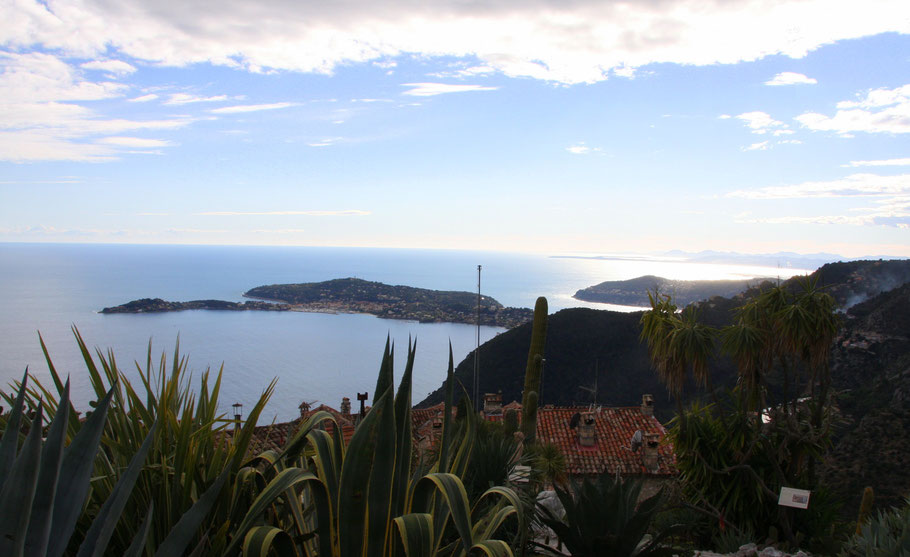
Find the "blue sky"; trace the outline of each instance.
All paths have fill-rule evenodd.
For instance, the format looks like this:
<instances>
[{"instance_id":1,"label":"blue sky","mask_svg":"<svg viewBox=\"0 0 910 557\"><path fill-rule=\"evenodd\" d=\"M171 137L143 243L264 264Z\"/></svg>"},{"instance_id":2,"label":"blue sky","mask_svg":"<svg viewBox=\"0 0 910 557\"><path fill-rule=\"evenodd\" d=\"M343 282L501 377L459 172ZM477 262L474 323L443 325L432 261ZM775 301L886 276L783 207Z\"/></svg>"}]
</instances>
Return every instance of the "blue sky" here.
<instances>
[{"instance_id":1,"label":"blue sky","mask_svg":"<svg viewBox=\"0 0 910 557\"><path fill-rule=\"evenodd\" d=\"M785 251L910 256L910 2L756 1L530 2L313 2L224 0L216 10L204 2L10 1L0 4L0 241L327 245L602 253L708 249L758 253Z\"/></svg>"}]
</instances>

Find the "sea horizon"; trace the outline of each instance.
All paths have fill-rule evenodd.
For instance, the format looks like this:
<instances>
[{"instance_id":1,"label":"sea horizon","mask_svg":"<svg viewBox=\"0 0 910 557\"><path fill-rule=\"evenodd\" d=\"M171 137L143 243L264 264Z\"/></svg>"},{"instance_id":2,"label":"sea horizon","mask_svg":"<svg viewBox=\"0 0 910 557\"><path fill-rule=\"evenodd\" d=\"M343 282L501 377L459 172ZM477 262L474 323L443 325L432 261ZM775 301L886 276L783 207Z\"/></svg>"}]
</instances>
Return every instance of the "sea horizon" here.
<instances>
[{"instance_id":1,"label":"sea horizon","mask_svg":"<svg viewBox=\"0 0 910 557\"><path fill-rule=\"evenodd\" d=\"M170 301L217 299L242 302L244 292L258 285L297 282L314 282L350 276L387 283L439 290L477 291L477 264L482 265L481 292L507 306L532 307L537 296L547 296L551 313L573 306L632 311L639 308L582 302L571 297L578 290L601 282L652 274L678 279L738 278L810 271L727 264L605 259L565 259L547 255L491 251L281 246L237 246L128 244L0 243L0 263L7 271L0 279L0 349L5 355L0 367L3 389L21 377L25 367L41 381L50 382L36 333L40 330L58 371L73 378L73 398L77 408L84 409L93 396L70 327L77 327L90 348L113 351L122 370L136 378L134 361L144 362L151 341L154 361L163 351L170 359L178 338L196 382L204 369L224 367L222 409L237 401L249 408L274 376L279 384L262 421L293 419L299 403L318 401L337 408L342 397L373 389L383 346L388 336L401 348L415 337L418 345L413 400L419 401L442 383L451 340L456 365L475 348L476 332L474 325L390 320L362 314L327 314L296 312L226 312L194 310L156 314L102 315L100 309L141 298L160 298ZM482 343L505 329L481 327Z\"/></svg>"}]
</instances>

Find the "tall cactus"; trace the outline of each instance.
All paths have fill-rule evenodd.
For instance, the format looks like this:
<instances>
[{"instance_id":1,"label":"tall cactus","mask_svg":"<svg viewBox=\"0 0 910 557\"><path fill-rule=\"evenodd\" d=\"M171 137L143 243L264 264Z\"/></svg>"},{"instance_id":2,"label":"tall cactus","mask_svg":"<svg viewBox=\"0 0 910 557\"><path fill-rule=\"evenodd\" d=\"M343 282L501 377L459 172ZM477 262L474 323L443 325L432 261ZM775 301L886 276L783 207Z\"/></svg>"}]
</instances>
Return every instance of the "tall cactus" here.
<instances>
[{"instance_id":1,"label":"tall cactus","mask_svg":"<svg viewBox=\"0 0 910 557\"><path fill-rule=\"evenodd\" d=\"M544 349L546 340L548 307L546 297L538 297L535 306L531 339L527 362L522 403L522 420L521 429L526 442L532 442L536 434L536 425L537 407L540 396L541 373L543 368Z\"/></svg>"},{"instance_id":2,"label":"tall cactus","mask_svg":"<svg viewBox=\"0 0 910 557\"><path fill-rule=\"evenodd\" d=\"M857 535L862 535L862 527L867 521L871 513L874 497L874 492L872 487L868 486L864 489L862 498L855 531Z\"/></svg>"}]
</instances>

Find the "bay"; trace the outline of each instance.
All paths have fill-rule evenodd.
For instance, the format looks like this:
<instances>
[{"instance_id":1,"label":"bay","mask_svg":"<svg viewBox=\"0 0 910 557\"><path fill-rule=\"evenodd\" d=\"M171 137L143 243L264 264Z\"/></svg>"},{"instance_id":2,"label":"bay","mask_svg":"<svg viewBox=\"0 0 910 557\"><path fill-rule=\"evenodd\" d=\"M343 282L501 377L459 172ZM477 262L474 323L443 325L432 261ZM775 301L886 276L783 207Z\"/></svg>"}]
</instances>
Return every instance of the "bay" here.
<instances>
[{"instance_id":1,"label":"bay","mask_svg":"<svg viewBox=\"0 0 910 557\"><path fill-rule=\"evenodd\" d=\"M620 280L651 274L680 279L738 278L776 274L776 269L644 259L565 259L543 255L469 251L299 247L73 244L0 244L0 385L19 379L26 367L41 381L50 380L37 337L40 330L58 371L72 377L74 404L83 410L92 396L85 369L70 327L77 327L90 347L112 351L120 368L136 379L135 360L144 363L150 340L156 362L164 351L170 361L178 338L196 382L204 369L224 367L221 407L226 411L236 401L249 408L274 377L279 382L263 419L287 420L296 416L299 402L322 402L337 407L344 395L356 401L356 392L372 392L385 339L390 337L398 348L398 374L403 366L404 349L411 338L418 342L413 396L415 403L440 385L445 375L450 341L457 364L475 347L476 327L463 324L431 324L379 319L369 315L286 312L236 312L199 310L156 314L99 314L100 309L147 296L174 301L213 299L243 301L242 292L263 284L311 282L348 277L441 290L477 291L477 264L483 265L481 291L508 306L532 307L537 296L548 296L550 311L579 306L621 310L636 309L581 302L570 297L579 289L607 280ZM481 326L481 343L504 330Z\"/></svg>"}]
</instances>

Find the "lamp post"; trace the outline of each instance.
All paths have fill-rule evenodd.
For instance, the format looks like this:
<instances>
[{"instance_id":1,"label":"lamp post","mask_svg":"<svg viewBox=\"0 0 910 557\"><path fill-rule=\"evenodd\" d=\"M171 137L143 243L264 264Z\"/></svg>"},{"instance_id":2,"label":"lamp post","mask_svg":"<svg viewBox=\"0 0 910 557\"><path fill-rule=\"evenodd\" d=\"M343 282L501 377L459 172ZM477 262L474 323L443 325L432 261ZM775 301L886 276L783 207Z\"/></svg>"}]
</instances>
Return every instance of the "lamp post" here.
<instances>
[{"instance_id":1,"label":"lamp post","mask_svg":"<svg viewBox=\"0 0 910 557\"><path fill-rule=\"evenodd\" d=\"M239 402L235 402L232 406L234 415L235 425L235 433L238 433L240 431L243 405Z\"/></svg>"}]
</instances>

